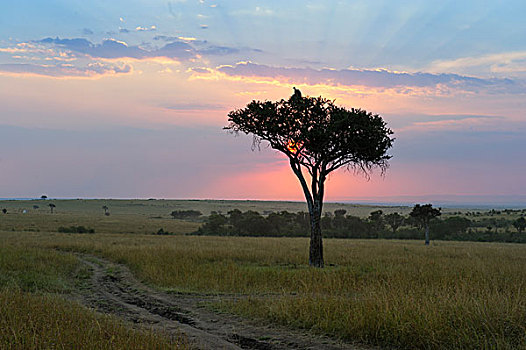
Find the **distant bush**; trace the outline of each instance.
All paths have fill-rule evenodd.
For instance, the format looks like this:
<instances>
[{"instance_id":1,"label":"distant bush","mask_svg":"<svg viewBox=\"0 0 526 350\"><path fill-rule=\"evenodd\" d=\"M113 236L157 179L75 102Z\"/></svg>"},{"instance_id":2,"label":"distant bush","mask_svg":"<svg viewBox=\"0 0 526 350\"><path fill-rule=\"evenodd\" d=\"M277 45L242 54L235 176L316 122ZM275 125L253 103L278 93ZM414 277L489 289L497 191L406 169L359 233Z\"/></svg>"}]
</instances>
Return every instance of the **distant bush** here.
<instances>
[{"instance_id":1,"label":"distant bush","mask_svg":"<svg viewBox=\"0 0 526 350\"><path fill-rule=\"evenodd\" d=\"M66 227L62 226L58 228L58 232L65 233L80 233L82 234L87 233L91 234L95 233L95 230L92 228L85 228L87 227L80 225L82 226L72 226Z\"/></svg>"},{"instance_id":2,"label":"distant bush","mask_svg":"<svg viewBox=\"0 0 526 350\"><path fill-rule=\"evenodd\" d=\"M195 219L201 216L203 214L199 211L195 210L175 210L177 211L172 211L170 215L175 219L182 219L180 220L189 219Z\"/></svg>"},{"instance_id":3,"label":"distant bush","mask_svg":"<svg viewBox=\"0 0 526 350\"><path fill-rule=\"evenodd\" d=\"M172 234L174 233L165 231L163 230L165 229L161 228L156 232L152 234L159 235L174 235Z\"/></svg>"}]
</instances>

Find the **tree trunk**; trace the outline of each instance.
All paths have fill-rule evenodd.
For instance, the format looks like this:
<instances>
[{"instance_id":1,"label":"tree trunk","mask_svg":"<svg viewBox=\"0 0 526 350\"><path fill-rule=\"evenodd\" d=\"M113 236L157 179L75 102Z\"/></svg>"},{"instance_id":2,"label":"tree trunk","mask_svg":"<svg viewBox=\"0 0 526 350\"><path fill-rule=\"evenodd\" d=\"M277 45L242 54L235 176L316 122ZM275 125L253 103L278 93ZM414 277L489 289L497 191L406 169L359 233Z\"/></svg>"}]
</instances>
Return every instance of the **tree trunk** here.
<instances>
[{"instance_id":1,"label":"tree trunk","mask_svg":"<svg viewBox=\"0 0 526 350\"><path fill-rule=\"evenodd\" d=\"M321 229L321 201L315 200L314 205L310 209L311 235L310 239L309 260L309 265L313 267L324 268L323 247Z\"/></svg>"},{"instance_id":2,"label":"tree trunk","mask_svg":"<svg viewBox=\"0 0 526 350\"><path fill-rule=\"evenodd\" d=\"M301 171L301 167L296 158L290 158L290 164L293 171L299 180L305 195L310 216L311 230L311 234L309 254L309 264L311 267L324 268L323 249L321 227L321 216L323 203L325 174L321 175L318 180L318 171L311 173L312 179L311 189L310 191L304 176Z\"/></svg>"},{"instance_id":3,"label":"tree trunk","mask_svg":"<svg viewBox=\"0 0 526 350\"><path fill-rule=\"evenodd\" d=\"M425 245L429 245L430 241L429 240L429 226L427 223L425 226Z\"/></svg>"}]
</instances>

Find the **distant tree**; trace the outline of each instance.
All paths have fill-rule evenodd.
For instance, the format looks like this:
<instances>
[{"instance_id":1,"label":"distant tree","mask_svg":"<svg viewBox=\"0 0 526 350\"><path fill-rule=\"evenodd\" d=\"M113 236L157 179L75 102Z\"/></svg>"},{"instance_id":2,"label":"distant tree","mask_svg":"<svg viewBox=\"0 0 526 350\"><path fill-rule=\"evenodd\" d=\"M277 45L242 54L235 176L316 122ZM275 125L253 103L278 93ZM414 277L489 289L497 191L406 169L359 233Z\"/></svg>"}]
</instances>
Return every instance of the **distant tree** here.
<instances>
[{"instance_id":1,"label":"distant tree","mask_svg":"<svg viewBox=\"0 0 526 350\"><path fill-rule=\"evenodd\" d=\"M405 222L405 218L403 216L396 212L393 213L385 215L385 221L391 228L394 236L395 233L396 234L397 229L402 226Z\"/></svg>"},{"instance_id":2,"label":"distant tree","mask_svg":"<svg viewBox=\"0 0 526 350\"><path fill-rule=\"evenodd\" d=\"M430 223L430 230L432 230L435 238L438 239L457 239L467 233L468 228L470 228L472 223L469 219L459 216L451 216L443 220L436 220Z\"/></svg>"},{"instance_id":3,"label":"distant tree","mask_svg":"<svg viewBox=\"0 0 526 350\"><path fill-rule=\"evenodd\" d=\"M334 228L340 230L344 228L346 224L346 220L345 216L347 212L345 209L338 209L334 211L334 215L333 224Z\"/></svg>"},{"instance_id":4,"label":"distant tree","mask_svg":"<svg viewBox=\"0 0 526 350\"><path fill-rule=\"evenodd\" d=\"M2 208L2 213L5 214L7 214L7 210L5 207L3 210Z\"/></svg>"},{"instance_id":5,"label":"distant tree","mask_svg":"<svg viewBox=\"0 0 526 350\"><path fill-rule=\"evenodd\" d=\"M520 217L513 222L513 226L516 228L519 233L522 233L526 228L526 220L524 217Z\"/></svg>"},{"instance_id":6,"label":"distant tree","mask_svg":"<svg viewBox=\"0 0 526 350\"><path fill-rule=\"evenodd\" d=\"M198 234L212 234L223 235L227 233L225 226L228 222L228 218L222 214L215 211L212 211L208 218L208 221L198 229Z\"/></svg>"},{"instance_id":7,"label":"distant tree","mask_svg":"<svg viewBox=\"0 0 526 350\"><path fill-rule=\"evenodd\" d=\"M429 245L429 224L430 220L436 217L441 215L441 208L433 208L431 204L419 205L421 204L416 204L413 208L411 213L409 214L415 221L419 227L425 229L425 245Z\"/></svg>"},{"instance_id":8,"label":"distant tree","mask_svg":"<svg viewBox=\"0 0 526 350\"><path fill-rule=\"evenodd\" d=\"M371 212L369 216L369 221L371 225L372 232L371 233L371 237L376 238L378 237L378 233L383 230L384 226L383 211L381 210L377 210L372 212Z\"/></svg>"},{"instance_id":9,"label":"distant tree","mask_svg":"<svg viewBox=\"0 0 526 350\"><path fill-rule=\"evenodd\" d=\"M46 199L49 197L46 195L42 195L40 198L45 200Z\"/></svg>"},{"instance_id":10,"label":"distant tree","mask_svg":"<svg viewBox=\"0 0 526 350\"><path fill-rule=\"evenodd\" d=\"M55 212L54 211L54 207L55 209L56 205L52 203L49 203L49 205L51 213Z\"/></svg>"},{"instance_id":11,"label":"distant tree","mask_svg":"<svg viewBox=\"0 0 526 350\"><path fill-rule=\"evenodd\" d=\"M338 209L334 211L334 214L335 216L344 217L347 212L347 210L343 209Z\"/></svg>"},{"instance_id":12,"label":"distant tree","mask_svg":"<svg viewBox=\"0 0 526 350\"><path fill-rule=\"evenodd\" d=\"M104 215L108 216L110 215L109 211L109 207L105 205L103 206L102 207L103 211L104 209Z\"/></svg>"},{"instance_id":13,"label":"distant tree","mask_svg":"<svg viewBox=\"0 0 526 350\"><path fill-rule=\"evenodd\" d=\"M334 219L333 220L334 215L330 212L325 212L322 217L321 220L321 226L324 231L327 230L332 230L334 227L333 223Z\"/></svg>"},{"instance_id":14,"label":"distant tree","mask_svg":"<svg viewBox=\"0 0 526 350\"><path fill-rule=\"evenodd\" d=\"M259 147L262 142L267 142L272 148L281 152L287 156L292 170L298 179L305 196L310 216L310 231L309 265L315 267L324 267L321 221L326 178L330 173L342 167L360 170L367 176L374 167L378 167L384 172L388 165L388 160L392 157L386 153L394 141L390 136L392 132L381 117L360 109L348 109L337 106L332 101L319 97L303 97L300 91L294 88L294 93L288 100L272 101L253 101L244 108L232 111L228 114L230 124L224 128L235 133L253 134L253 148Z\"/></svg>"}]
</instances>

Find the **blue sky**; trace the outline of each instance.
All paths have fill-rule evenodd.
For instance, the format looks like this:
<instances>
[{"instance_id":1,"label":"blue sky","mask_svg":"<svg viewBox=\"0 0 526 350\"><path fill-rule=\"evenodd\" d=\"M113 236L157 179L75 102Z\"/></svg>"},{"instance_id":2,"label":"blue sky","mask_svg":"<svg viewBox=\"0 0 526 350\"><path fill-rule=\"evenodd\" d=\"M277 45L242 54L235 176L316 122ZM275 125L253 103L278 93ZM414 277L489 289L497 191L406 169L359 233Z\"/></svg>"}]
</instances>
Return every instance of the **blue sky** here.
<instances>
[{"instance_id":1,"label":"blue sky","mask_svg":"<svg viewBox=\"0 0 526 350\"><path fill-rule=\"evenodd\" d=\"M277 99L289 96L294 85L308 95L323 95L345 106L360 107L382 115L396 133L390 170L384 178L374 176L369 182L348 173L336 173L328 184L327 200L343 200L413 196L484 196L488 198L526 196L523 179L526 168L526 20L526 3L522 1L212 1L2 1L0 9L0 147L4 150L0 158L1 197L31 197L43 192L59 197L128 197L302 199L301 191L280 155L270 150L252 154L249 139L231 137L222 131L228 111L246 105L251 99Z\"/></svg>"}]
</instances>

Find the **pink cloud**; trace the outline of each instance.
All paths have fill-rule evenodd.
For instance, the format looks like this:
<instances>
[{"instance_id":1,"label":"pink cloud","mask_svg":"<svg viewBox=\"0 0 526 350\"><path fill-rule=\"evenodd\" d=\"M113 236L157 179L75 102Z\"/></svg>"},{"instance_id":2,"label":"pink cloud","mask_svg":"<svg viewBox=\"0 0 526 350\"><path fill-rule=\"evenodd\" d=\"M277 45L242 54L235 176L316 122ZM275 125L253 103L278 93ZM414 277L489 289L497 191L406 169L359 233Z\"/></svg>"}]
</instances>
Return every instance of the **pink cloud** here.
<instances>
[{"instance_id":1,"label":"pink cloud","mask_svg":"<svg viewBox=\"0 0 526 350\"><path fill-rule=\"evenodd\" d=\"M91 63L83 67L76 67L71 65L59 64L48 65L32 64L0 64L0 74L17 75L44 76L58 78L68 78L72 77L79 78L94 78L109 75L127 74L132 72L131 66L127 65L120 66L103 64L104 63Z\"/></svg>"},{"instance_id":2,"label":"pink cloud","mask_svg":"<svg viewBox=\"0 0 526 350\"><path fill-rule=\"evenodd\" d=\"M483 92L494 94L506 93L521 94L526 93L526 87L524 83L508 79L486 79L447 73L435 74L418 72L414 73L390 71L386 69L322 69L277 67L257 64L249 62L243 62L233 65L219 66L216 71L229 77L274 79L280 82L312 85L323 84L333 86L362 86L377 89L392 89L399 94L411 94L421 90L430 89L447 94L449 90L457 90L476 93Z\"/></svg>"}]
</instances>

